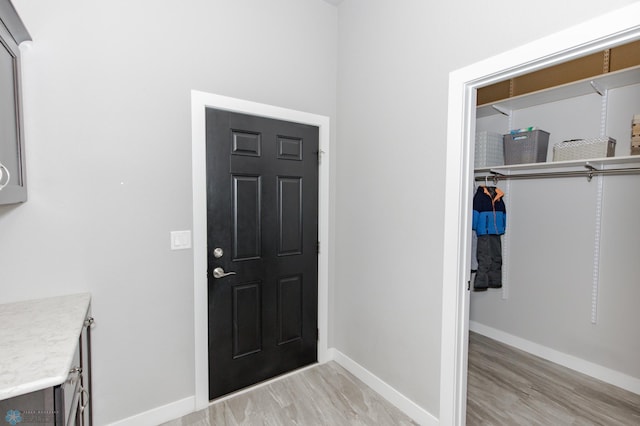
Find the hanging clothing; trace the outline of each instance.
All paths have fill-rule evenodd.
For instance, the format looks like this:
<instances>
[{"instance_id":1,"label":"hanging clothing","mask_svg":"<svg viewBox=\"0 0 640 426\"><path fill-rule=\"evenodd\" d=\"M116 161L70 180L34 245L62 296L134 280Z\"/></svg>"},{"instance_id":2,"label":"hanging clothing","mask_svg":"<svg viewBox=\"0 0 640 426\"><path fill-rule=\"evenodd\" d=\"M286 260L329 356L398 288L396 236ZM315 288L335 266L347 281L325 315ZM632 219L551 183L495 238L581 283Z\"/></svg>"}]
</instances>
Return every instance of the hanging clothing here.
<instances>
[{"instance_id":1,"label":"hanging clothing","mask_svg":"<svg viewBox=\"0 0 640 426\"><path fill-rule=\"evenodd\" d=\"M506 211L503 199L505 193L497 187L479 186L473 200L473 210L472 229L475 230L478 236L485 235L500 235L504 234L506 227Z\"/></svg>"},{"instance_id":2,"label":"hanging clothing","mask_svg":"<svg viewBox=\"0 0 640 426\"><path fill-rule=\"evenodd\" d=\"M473 203L473 212L472 229L477 233L477 271L474 282L474 290L481 291L490 288L502 288L502 259L501 236L506 230L506 210L503 198L505 193L496 187L480 186L474 196Z\"/></svg>"},{"instance_id":3,"label":"hanging clothing","mask_svg":"<svg viewBox=\"0 0 640 426\"><path fill-rule=\"evenodd\" d=\"M478 268L477 251L477 235L475 230L472 230L471 254L471 272L474 273L476 272Z\"/></svg>"},{"instance_id":4,"label":"hanging clothing","mask_svg":"<svg viewBox=\"0 0 640 426\"><path fill-rule=\"evenodd\" d=\"M475 230L472 230L471 256L471 272L470 277L471 285L475 287L475 279L477 272L478 267L477 252L477 242L478 238Z\"/></svg>"},{"instance_id":5,"label":"hanging clothing","mask_svg":"<svg viewBox=\"0 0 640 426\"><path fill-rule=\"evenodd\" d=\"M483 235L478 237L477 255L478 261L478 267L474 282L474 290L479 291L487 290L489 288L502 288L502 262L501 235Z\"/></svg>"}]
</instances>

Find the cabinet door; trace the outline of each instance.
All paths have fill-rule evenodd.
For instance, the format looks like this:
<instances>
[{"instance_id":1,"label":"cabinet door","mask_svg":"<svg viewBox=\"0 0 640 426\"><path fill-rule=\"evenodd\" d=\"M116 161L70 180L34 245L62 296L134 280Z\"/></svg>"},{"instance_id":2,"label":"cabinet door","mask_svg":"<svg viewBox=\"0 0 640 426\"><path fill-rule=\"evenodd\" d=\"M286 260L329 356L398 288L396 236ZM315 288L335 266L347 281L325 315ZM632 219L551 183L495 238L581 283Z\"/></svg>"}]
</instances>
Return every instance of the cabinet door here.
<instances>
[{"instance_id":1,"label":"cabinet door","mask_svg":"<svg viewBox=\"0 0 640 426\"><path fill-rule=\"evenodd\" d=\"M0 418L2 426L11 424L16 425L55 425L64 424L64 414L56 409L54 393L58 388L48 388L22 395L0 401Z\"/></svg>"},{"instance_id":2,"label":"cabinet door","mask_svg":"<svg viewBox=\"0 0 640 426\"><path fill-rule=\"evenodd\" d=\"M56 426L59 425L67 426L76 425L73 420L76 416L77 410L80 405L81 385L80 346L78 345L75 350L67 379L61 384L55 387L55 409L63 421L61 422L56 421Z\"/></svg>"},{"instance_id":3,"label":"cabinet door","mask_svg":"<svg viewBox=\"0 0 640 426\"><path fill-rule=\"evenodd\" d=\"M91 327L93 323L93 317L88 317L82 330L80 338L80 359L82 371L81 380L81 394L79 400L79 405L77 414L76 425L88 426L92 425L92 419L91 400L92 396L91 375Z\"/></svg>"},{"instance_id":4,"label":"cabinet door","mask_svg":"<svg viewBox=\"0 0 640 426\"><path fill-rule=\"evenodd\" d=\"M78 345L75 352L68 378L62 385L56 387L56 411L63 414L61 415L62 421L56 420L56 425L71 426L87 426L92 425L91 410L91 394L90 396L91 383L90 370L91 370L90 347L90 327L93 322L93 318L88 318L85 322L78 341Z\"/></svg>"},{"instance_id":5,"label":"cabinet door","mask_svg":"<svg viewBox=\"0 0 640 426\"><path fill-rule=\"evenodd\" d=\"M19 19L11 8L11 16L3 16L8 10L3 10L0 16L0 66L0 204L8 204L26 201L27 197L22 124L22 120L19 48L15 40L22 40L16 37L6 28L16 30L16 26L20 26L20 31L24 30Z\"/></svg>"}]
</instances>

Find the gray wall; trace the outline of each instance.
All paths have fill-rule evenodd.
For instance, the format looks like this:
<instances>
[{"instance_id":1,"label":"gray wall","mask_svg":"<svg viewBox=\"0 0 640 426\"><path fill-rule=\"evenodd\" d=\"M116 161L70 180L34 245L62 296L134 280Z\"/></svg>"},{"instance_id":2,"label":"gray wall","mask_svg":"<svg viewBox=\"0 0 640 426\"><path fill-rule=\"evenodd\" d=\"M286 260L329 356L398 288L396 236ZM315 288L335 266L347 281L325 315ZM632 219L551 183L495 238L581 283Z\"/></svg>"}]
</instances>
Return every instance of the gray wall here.
<instances>
[{"instance_id":1,"label":"gray wall","mask_svg":"<svg viewBox=\"0 0 640 426\"><path fill-rule=\"evenodd\" d=\"M640 264L636 261L640 248L640 227L636 226L640 205L639 176L606 176L604 180L597 313L597 324L591 323L597 183L595 179L590 183L584 178L547 179L509 182L507 198L509 230L504 268L508 286L507 298L503 299L501 290L472 294L470 315L471 320L529 341L619 372L640 380L640 366L636 360L640 349L640 335L637 331L640 315L636 301L640 300ZM567 139L596 137L600 135L602 98L596 93L517 111L512 116L513 129L534 125L551 132L548 156L551 161L554 144ZM605 126L607 135L616 139L616 156L628 156L630 151L631 120L634 114L640 113L640 85L609 90ZM476 120L478 129L492 129L501 133L508 131L507 120L503 116Z\"/></svg>"},{"instance_id":2,"label":"gray wall","mask_svg":"<svg viewBox=\"0 0 640 426\"><path fill-rule=\"evenodd\" d=\"M631 3L627 1L600 2L592 0L559 2L546 0L519 6L509 1L486 2L468 1L427 2L419 0L345 0L339 7L338 148L335 308L335 346L434 415L439 413L440 347L441 318L444 175L448 72L580 22L606 11Z\"/></svg>"},{"instance_id":3,"label":"gray wall","mask_svg":"<svg viewBox=\"0 0 640 426\"><path fill-rule=\"evenodd\" d=\"M95 332L95 396L97 424L104 424L193 395L193 280L191 251L169 252L169 231L192 228L189 90L196 89L330 116L338 128L333 144L335 219L330 221L336 245L329 248L336 260L331 265L331 344L436 416L439 402L444 148L448 73L452 70L587 19L632 1L540 1L525 14L533 24L522 30L523 11L505 0L490 3L473 1L436 3L417 0L346 0L337 8L319 0L198 0L180 3L154 0L91 2L80 0L14 0L35 41L25 49L25 104L30 201L21 206L0 207L0 288L3 301L87 291L94 294Z\"/></svg>"},{"instance_id":4,"label":"gray wall","mask_svg":"<svg viewBox=\"0 0 640 426\"><path fill-rule=\"evenodd\" d=\"M337 9L320 0L153 1L17 0L15 4L35 42L24 49L24 87L30 200L22 206L0 207L0 298L5 301L84 291L92 292L95 318L95 423L102 425L194 395L193 288L192 250L170 251L169 231L192 228L190 90L195 89L330 116L335 121Z\"/></svg>"}]
</instances>

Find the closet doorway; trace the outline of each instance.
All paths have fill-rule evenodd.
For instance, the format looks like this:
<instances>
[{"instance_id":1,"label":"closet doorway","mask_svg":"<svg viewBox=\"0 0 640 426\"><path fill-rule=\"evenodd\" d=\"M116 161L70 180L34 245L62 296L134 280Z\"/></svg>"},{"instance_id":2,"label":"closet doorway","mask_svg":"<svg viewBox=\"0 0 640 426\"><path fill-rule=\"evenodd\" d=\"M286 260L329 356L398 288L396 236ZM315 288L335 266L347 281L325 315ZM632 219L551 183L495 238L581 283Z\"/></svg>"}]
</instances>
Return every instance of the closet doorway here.
<instances>
[{"instance_id":1,"label":"closet doorway","mask_svg":"<svg viewBox=\"0 0 640 426\"><path fill-rule=\"evenodd\" d=\"M612 47L628 43L640 39L640 25L631 17L640 14L640 4L634 4L617 11L465 68L450 73L447 154L445 236L442 344L442 366L440 422L446 424L463 425L466 417L467 354L468 346L470 302L471 214L474 173L473 166L473 148L476 124L476 95L477 89L578 58L585 57Z\"/></svg>"}]
</instances>

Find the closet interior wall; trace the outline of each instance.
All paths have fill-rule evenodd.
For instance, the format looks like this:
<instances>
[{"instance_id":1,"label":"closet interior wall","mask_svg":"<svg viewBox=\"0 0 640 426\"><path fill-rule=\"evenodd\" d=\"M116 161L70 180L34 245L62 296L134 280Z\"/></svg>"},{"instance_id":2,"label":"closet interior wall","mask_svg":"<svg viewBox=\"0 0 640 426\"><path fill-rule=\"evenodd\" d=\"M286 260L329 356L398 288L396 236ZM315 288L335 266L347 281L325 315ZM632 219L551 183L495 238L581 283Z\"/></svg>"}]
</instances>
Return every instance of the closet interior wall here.
<instances>
[{"instance_id":1,"label":"closet interior wall","mask_svg":"<svg viewBox=\"0 0 640 426\"><path fill-rule=\"evenodd\" d=\"M640 261L640 175L595 177L591 182L581 177L499 181L498 186L506 192L507 214L507 231L503 239L504 262L503 267L504 289L472 293L470 312L471 329L478 328L512 336L618 373L631 385L626 388L640 394L640 364L637 356L640 352L640 335L636 325L640 323ZM640 114L640 83L622 88L608 90L605 96L595 93L513 111L510 116L498 114L476 119L476 130L506 133L511 129L535 126L550 133L548 161L552 161L552 146L562 140L606 136L616 139L616 156L629 156L631 124L633 114ZM593 259L597 228L596 211L598 196L598 179L602 179L602 205L599 239L599 256ZM599 274L595 303L593 299L594 270ZM594 304L597 311L596 322L592 321Z\"/></svg>"}]
</instances>

